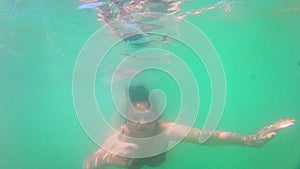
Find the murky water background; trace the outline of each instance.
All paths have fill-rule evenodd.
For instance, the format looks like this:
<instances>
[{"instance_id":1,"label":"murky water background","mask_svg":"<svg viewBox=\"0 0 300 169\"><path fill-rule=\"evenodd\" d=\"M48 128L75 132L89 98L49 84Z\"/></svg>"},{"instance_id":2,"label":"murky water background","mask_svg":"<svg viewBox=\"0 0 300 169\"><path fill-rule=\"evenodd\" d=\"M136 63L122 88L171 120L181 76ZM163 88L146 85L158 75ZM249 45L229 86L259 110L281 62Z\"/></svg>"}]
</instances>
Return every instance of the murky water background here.
<instances>
[{"instance_id":1,"label":"murky water background","mask_svg":"<svg viewBox=\"0 0 300 169\"><path fill-rule=\"evenodd\" d=\"M87 136L82 129L76 117L72 97L72 78L74 67L78 54L87 40L101 25L97 20L96 10L78 10L79 1L56 1L52 0L28 1L1 0L0 5L0 149L0 169L80 169L84 159L98 148ZM300 96L300 2L296 0L279 0L275 1L239 1L230 13L225 13L220 10L212 10L197 16L193 16L186 18L205 33L217 49L225 70L227 82L227 100L224 114L218 129L250 134L264 126L283 118L292 117L296 119L295 126L279 133L277 137L261 148L253 148L236 146L212 147L183 143L168 153L168 161L158 168L227 169L243 169L247 168L264 169L300 169L300 136L299 132L300 110L299 104ZM196 121L195 127L202 127L210 102L210 91L208 81L208 77L200 63L187 59L191 69L200 70L196 80L204 85L199 86L201 93L204 97L201 101L201 109L199 117ZM174 97L177 88L173 80L158 72L149 72L143 77L146 82L151 80L157 83L148 84L150 88L160 87L166 91L167 96ZM199 7L212 4L217 2L205 2L191 1L186 4L185 8ZM184 49L175 48L170 45L165 47L176 52L184 58L188 58L187 53ZM176 99L170 101L168 109L171 113L177 106ZM172 119L177 115L170 113L168 118ZM159 82L155 77L160 77Z\"/></svg>"}]
</instances>

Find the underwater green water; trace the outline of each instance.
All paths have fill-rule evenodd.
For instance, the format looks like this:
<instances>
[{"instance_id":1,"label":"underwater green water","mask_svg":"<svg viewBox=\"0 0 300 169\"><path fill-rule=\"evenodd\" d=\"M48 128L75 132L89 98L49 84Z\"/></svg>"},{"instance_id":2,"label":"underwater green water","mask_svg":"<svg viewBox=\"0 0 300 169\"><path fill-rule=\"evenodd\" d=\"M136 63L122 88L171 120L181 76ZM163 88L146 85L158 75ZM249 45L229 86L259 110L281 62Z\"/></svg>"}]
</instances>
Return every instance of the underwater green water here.
<instances>
[{"instance_id":1,"label":"underwater green water","mask_svg":"<svg viewBox=\"0 0 300 169\"><path fill-rule=\"evenodd\" d=\"M80 51L88 39L101 25L97 20L96 10L77 10L80 1L30 0L26 1L2 0L0 4L0 169L79 169L86 157L97 149L96 145L90 140L81 127L74 108L72 94L72 79L75 64ZM205 33L215 47L223 64L226 76L227 88L227 93L225 109L218 129L246 134L254 133L262 127L281 119L291 117L296 119L295 126L279 133L275 138L261 148L256 148L236 146L206 146L187 143L182 143L167 154L167 161L157 168L167 169L300 169L300 71L300 0L251 1L239 1L230 14L218 10L213 10L197 16L193 16L186 18ZM191 69L202 70L202 73L197 75L197 81L205 84L199 86L202 97L200 115L196 120L195 127L201 128L210 104L210 90L208 77L200 62L187 61ZM167 110L171 111L177 107L176 93L177 85L171 85L175 82L168 78L160 78L157 83L148 84L150 88L159 87L166 90L167 97L176 98L170 101ZM167 46L183 58L188 58L186 50ZM210 4L210 2L199 2L195 1L188 4L186 8ZM149 77L154 75L147 75L141 81L150 83ZM176 114L169 113L170 119L174 118ZM159 73L157 76L165 77ZM98 93L98 97L103 97Z\"/></svg>"}]
</instances>

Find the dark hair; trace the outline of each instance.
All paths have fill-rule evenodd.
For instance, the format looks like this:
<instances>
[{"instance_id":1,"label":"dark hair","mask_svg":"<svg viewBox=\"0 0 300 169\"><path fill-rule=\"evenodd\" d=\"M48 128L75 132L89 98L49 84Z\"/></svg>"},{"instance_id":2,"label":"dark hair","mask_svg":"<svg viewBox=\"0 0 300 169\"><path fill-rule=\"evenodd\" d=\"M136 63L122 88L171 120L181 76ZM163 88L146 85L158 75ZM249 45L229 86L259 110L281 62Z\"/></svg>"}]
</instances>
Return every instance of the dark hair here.
<instances>
[{"instance_id":1,"label":"dark hair","mask_svg":"<svg viewBox=\"0 0 300 169\"><path fill-rule=\"evenodd\" d=\"M131 103L143 101L145 102L149 102L149 92L147 88L146 90L146 87L142 85L131 85L133 86L129 86L128 92L129 94L129 98Z\"/></svg>"}]
</instances>

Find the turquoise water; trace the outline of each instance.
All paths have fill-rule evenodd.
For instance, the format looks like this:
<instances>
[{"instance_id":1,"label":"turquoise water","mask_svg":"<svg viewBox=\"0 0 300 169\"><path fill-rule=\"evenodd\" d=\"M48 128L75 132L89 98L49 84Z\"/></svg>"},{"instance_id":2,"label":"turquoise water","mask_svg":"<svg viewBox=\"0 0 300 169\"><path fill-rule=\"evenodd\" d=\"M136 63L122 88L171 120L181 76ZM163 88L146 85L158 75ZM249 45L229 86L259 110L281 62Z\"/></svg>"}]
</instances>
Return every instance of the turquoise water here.
<instances>
[{"instance_id":1,"label":"turquoise water","mask_svg":"<svg viewBox=\"0 0 300 169\"><path fill-rule=\"evenodd\" d=\"M52 0L30 1L17 1L1 0L0 5L0 110L0 151L0 169L79 169L86 157L97 149L96 145L90 140L81 127L75 112L72 97L72 79L74 68L79 52L89 38L101 25L97 20L96 10L77 10L78 1L56 1ZM216 10L186 18L204 32L214 45L219 54L225 70L227 85L227 97L224 114L217 129L247 134L254 133L262 127L283 118L292 117L296 119L295 126L279 133L276 137L263 147L259 148L242 147L238 146L210 147L185 143L181 144L169 152L165 163L158 168L165 169L197 168L210 169L300 169L300 134L299 130L300 112L299 102L300 98L300 8L300 2L295 0L275 1L239 1L229 14ZM208 78L201 64L190 61L189 66L193 69L201 69L197 81L205 83L199 86L201 93L205 97L201 101L201 114L194 125L201 128L210 102ZM176 85L165 85L173 82L167 76L158 83L149 86L153 88L158 87L165 89L168 97L173 97L173 90L177 90ZM185 8L210 4L210 2L189 2ZM180 54L185 58L186 52L167 46L172 50ZM177 105L176 100L171 100L169 107L170 111ZM176 115L171 113L170 120ZM157 74L162 77L166 75Z\"/></svg>"}]
</instances>

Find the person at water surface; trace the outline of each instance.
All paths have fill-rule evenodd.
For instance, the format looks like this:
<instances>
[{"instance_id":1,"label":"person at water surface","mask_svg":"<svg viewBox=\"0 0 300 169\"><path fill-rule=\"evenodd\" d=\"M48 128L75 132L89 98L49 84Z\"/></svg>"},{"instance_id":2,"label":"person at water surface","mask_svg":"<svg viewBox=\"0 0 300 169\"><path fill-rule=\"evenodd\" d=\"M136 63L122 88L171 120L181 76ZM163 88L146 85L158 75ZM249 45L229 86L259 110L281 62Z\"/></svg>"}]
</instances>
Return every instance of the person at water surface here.
<instances>
[{"instance_id":1,"label":"person at water surface","mask_svg":"<svg viewBox=\"0 0 300 169\"><path fill-rule=\"evenodd\" d=\"M162 164L166 159L166 153L162 153L151 157L141 158L134 158L129 156L140 150L152 148L154 149L158 146L163 149L168 146L169 141L177 140L184 137L183 141L195 143L201 145L237 145L254 147L258 147L262 146L275 136L279 130L292 126L295 120L291 118L285 120L281 120L271 125L266 126L253 135L246 135L225 131L218 131L220 130L212 131L202 130L198 128L192 128L171 122L160 121L157 117L160 116L151 107L149 99L149 91L142 85L135 86L130 86L128 91L130 102L133 105L129 107L126 114L126 123L120 128L119 132L111 136L105 141L104 145L86 159L83 166L83 169L103 169L111 165L123 167L130 169L139 169L146 165L153 167L156 167ZM135 138L147 138L159 135L159 134L164 133L165 139L158 143L154 143L145 147L140 147L134 142L128 142L122 135ZM202 143L199 142L199 138L200 134L209 134L210 136L206 142ZM185 136L185 131L189 132ZM169 129L173 127L170 131Z\"/></svg>"},{"instance_id":2,"label":"person at water surface","mask_svg":"<svg viewBox=\"0 0 300 169\"><path fill-rule=\"evenodd\" d=\"M231 1L222 1L205 6L201 6L201 3L197 8L187 9L181 6L185 3L190 2L185 0L109 0L105 1L91 0L79 0L84 3L79 6L78 9L85 9L83 8L92 9L90 8L96 9L98 13L99 21L109 25L111 32L125 41L128 42L139 40L142 38L146 38L146 41L152 41L157 40L164 41L164 37L160 38L154 37L150 37L150 33L151 31L160 29L168 25L167 22L173 26L173 22L181 20L188 16L197 15L216 9L222 9L225 13L229 13L235 5L235 2ZM170 17L163 19L165 15Z\"/></svg>"}]
</instances>

